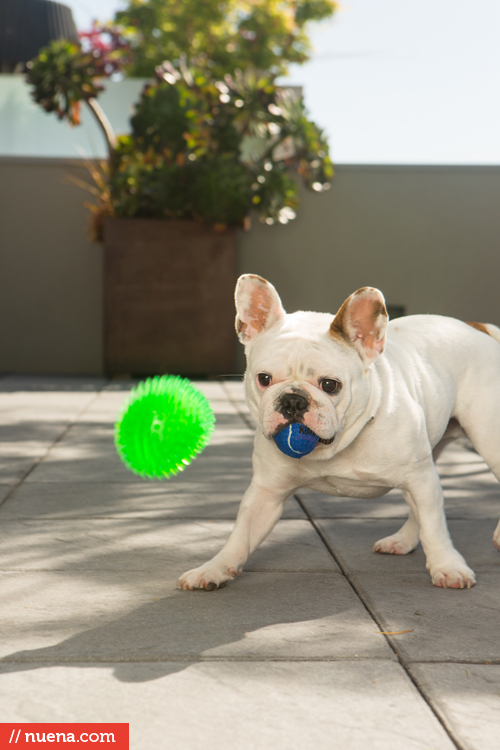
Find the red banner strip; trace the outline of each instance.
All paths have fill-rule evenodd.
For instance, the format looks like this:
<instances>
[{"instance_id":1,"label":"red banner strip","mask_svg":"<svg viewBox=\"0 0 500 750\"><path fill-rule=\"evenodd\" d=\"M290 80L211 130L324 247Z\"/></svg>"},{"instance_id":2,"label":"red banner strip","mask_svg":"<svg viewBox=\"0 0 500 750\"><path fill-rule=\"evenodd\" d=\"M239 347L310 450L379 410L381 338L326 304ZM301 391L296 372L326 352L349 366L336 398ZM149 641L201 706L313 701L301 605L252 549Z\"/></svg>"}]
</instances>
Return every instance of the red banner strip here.
<instances>
[{"instance_id":1,"label":"red banner strip","mask_svg":"<svg viewBox=\"0 0 500 750\"><path fill-rule=\"evenodd\" d=\"M52 744L57 748L74 748L76 744L98 748L107 748L115 750L129 750L129 723L0 723L0 747L4 750L25 750L34 749L38 744L46 748L48 744Z\"/></svg>"}]
</instances>

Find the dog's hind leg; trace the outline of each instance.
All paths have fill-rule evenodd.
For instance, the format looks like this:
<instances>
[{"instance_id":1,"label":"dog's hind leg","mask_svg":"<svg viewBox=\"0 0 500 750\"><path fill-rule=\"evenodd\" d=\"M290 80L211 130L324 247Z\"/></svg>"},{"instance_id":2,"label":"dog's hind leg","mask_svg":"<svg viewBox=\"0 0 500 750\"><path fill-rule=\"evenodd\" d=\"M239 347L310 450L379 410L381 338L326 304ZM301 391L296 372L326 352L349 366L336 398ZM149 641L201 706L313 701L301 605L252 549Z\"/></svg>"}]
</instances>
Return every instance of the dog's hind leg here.
<instances>
[{"instance_id":1,"label":"dog's hind leg","mask_svg":"<svg viewBox=\"0 0 500 750\"><path fill-rule=\"evenodd\" d=\"M416 548L419 542L419 525L411 509L407 520L400 530L394 534L377 541L373 547L373 551L388 554L408 554ZM445 432L439 443L435 447L433 451L433 461L437 460L446 446L451 442L459 438L466 437L464 430L456 419L451 419ZM500 544L500 523L497 530L499 537Z\"/></svg>"},{"instance_id":2,"label":"dog's hind leg","mask_svg":"<svg viewBox=\"0 0 500 750\"><path fill-rule=\"evenodd\" d=\"M419 542L419 526L411 508L408 518L404 525L394 534L381 539L374 544L373 551L388 554L398 554L402 555L407 554L414 550L417 546Z\"/></svg>"},{"instance_id":3,"label":"dog's hind leg","mask_svg":"<svg viewBox=\"0 0 500 750\"><path fill-rule=\"evenodd\" d=\"M447 528L442 490L434 463L430 457L426 462L418 461L406 477L403 489L404 497L419 525L419 536L426 558L426 565L435 586L446 588L469 588L475 584L475 576L460 553L453 546Z\"/></svg>"},{"instance_id":4,"label":"dog's hind leg","mask_svg":"<svg viewBox=\"0 0 500 750\"><path fill-rule=\"evenodd\" d=\"M500 482L500 425L496 424L492 429L488 430L488 435L477 429L477 425L467 427L467 433L476 451L484 460L498 481ZM500 550L500 521L493 534L493 542L495 547Z\"/></svg>"},{"instance_id":5,"label":"dog's hind leg","mask_svg":"<svg viewBox=\"0 0 500 750\"><path fill-rule=\"evenodd\" d=\"M491 439L484 439L484 436L478 437L473 434L468 434L475 449L484 460L498 481L500 482L500 430L498 428L494 431L498 434L489 436ZM500 551L500 520L493 534L493 542L495 547ZM493 443L496 443L496 449Z\"/></svg>"},{"instance_id":6,"label":"dog's hind leg","mask_svg":"<svg viewBox=\"0 0 500 750\"><path fill-rule=\"evenodd\" d=\"M476 434L476 430L474 426L470 427L468 431L469 437L475 449L484 460L498 481L500 482L500 426L496 424L489 434ZM500 551L500 520L493 534L493 542L495 547Z\"/></svg>"},{"instance_id":7,"label":"dog's hind leg","mask_svg":"<svg viewBox=\"0 0 500 750\"><path fill-rule=\"evenodd\" d=\"M493 535L493 542L495 547L500 551L500 520Z\"/></svg>"},{"instance_id":8,"label":"dog's hind leg","mask_svg":"<svg viewBox=\"0 0 500 750\"><path fill-rule=\"evenodd\" d=\"M499 404L496 410L493 404L480 404L482 408L470 409L467 415L461 418L461 422L476 451L484 460L496 478L500 483L500 398L498 400ZM500 550L500 521L493 534L493 542L496 548Z\"/></svg>"},{"instance_id":9,"label":"dog's hind leg","mask_svg":"<svg viewBox=\"0 0 500 750\"><path fill-rule=\"evenodd\" d=\"M457 419L451 418L449 422L446 430L440 441L433 449L433 459L435 463L438 460L441 454L448 444L460 438L466 438L467 436Z\"/></svg>"},{"instance_id":10,"label":"dog's hind leg","mask_svg":"<svg viewBox=\"0 0 500 750\"><path fill-rule=\"evenodd\" d=\"M479 382L474 382L474 392L478 394L477 404L475 400L469 409L463 423L467 433L475 449L483 458L500 483L500 412L499 373L498 350L495 350L484 368L475 369L475 377L479 373L486 378L483 383ZM491 324L470 322L467 324L488 335L500 344L500 328ZM496 548L500 550L500 520L493 535L493 542ZM487 397L480 398L483 394Z\"/></svg>"}]
</instances>

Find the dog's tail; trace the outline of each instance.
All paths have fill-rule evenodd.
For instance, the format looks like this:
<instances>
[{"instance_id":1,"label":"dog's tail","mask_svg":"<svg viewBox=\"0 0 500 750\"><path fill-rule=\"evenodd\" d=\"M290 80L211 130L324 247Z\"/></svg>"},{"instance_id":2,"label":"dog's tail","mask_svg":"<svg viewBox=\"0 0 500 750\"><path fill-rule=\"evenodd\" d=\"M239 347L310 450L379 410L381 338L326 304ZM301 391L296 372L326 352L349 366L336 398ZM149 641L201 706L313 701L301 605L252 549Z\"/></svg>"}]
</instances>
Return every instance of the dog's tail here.
<instances>
[{"instance_id":1,"label":"dog's tail","mask_svg":"<svg viewBox=\"0 0 500 750\"><path fill-rule=\"evenodd\" d=\"M471 326L477 330L487 334L493 338L500 343L500 328L492 324L487 323L487 324L476 322L467 322L467 324Z\"/></svg>"}]
</instances>

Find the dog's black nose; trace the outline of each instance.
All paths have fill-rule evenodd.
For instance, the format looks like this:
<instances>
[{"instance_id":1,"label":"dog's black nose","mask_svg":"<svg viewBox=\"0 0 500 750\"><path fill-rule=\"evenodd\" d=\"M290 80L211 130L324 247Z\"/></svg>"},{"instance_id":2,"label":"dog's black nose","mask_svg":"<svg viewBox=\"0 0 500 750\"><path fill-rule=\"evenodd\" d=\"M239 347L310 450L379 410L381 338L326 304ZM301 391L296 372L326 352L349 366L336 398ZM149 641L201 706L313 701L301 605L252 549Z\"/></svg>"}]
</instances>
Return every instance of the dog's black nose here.
<instances>
[{"instance_id":1,"label":"dog's black nose","mask_svg":"<svg viewBox=\"0 0 500 750\"><path fill-rule=\"evenodd\" d=\"M287 417L294 419L301 417L308 407L308 403L305 397L298 394L290 393L285 393L281 399L281 409L283 414Z\"/></svg>"}]
</instances>

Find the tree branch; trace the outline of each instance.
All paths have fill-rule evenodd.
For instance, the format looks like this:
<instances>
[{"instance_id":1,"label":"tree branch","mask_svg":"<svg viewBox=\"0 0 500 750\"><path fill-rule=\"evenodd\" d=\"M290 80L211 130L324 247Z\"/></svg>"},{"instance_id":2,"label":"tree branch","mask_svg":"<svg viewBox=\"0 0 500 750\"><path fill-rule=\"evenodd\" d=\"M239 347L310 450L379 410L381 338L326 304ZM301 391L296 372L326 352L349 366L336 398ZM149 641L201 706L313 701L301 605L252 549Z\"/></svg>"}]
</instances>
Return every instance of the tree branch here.
<instances>
[{"instance_id":1,"label":"tree branch","mask_svg":"<svg viewBox=\"0 0 500 750\"><path fill-rule=\"evenodd\" d=\"M95 117L105 137L108 149L110 162L111 162L115 153L117 146L117 139L112 127L105 113L95 98L91 98L86 100L85 100Z\"/></svg>"}]
</instances>

